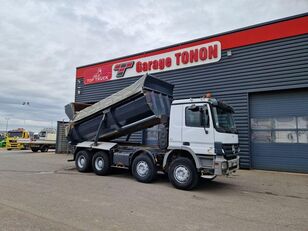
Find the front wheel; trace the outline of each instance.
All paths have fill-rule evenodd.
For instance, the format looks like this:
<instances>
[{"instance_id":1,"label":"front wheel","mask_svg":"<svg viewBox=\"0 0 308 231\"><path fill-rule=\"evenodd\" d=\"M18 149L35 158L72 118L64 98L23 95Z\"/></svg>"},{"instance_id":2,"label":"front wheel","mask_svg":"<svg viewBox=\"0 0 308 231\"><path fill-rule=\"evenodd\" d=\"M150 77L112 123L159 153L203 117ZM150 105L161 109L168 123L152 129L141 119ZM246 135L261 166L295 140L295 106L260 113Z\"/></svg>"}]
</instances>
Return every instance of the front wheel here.
<instances>
[{"instance_id":1,"label":"front wheel","mask_svg":"<svg viewBox=\"0 0 308 231\"><path fill-rule=\"evenodd\" d=\"M132 173L135 178L137 181L145 183L149 183L153 181L155 179L157 172L156 166L154 164L152 160L149 156L145 155L138 155L134 160L132 166Z\"/></svg>"},{"instance_id":2,"label":"front wheel","mask_svg":"<svg viewBox=\"0 0 308 231\"><path fill-rule=\"evenodd\" d=\"M179 157L172 161L168 172L168 176L170 181L173 185L175 187L179 189L186 190L190 190L194 188L198 183L199 179L198 173L194 164L190 159L182 157Z\"/></svg>"},{"instance_id":3,"label":"front wheel","mask_svg":"<svg viewBox=\"0 0 308 231\"><path fill-rule=\"evenodd\" d=\"M110 162L109 157L107 153L102 151L99 151L95 153L92 160L92 167L95 174L100 175L107 175L110 170Z\"/></svg>"}]
</instances>

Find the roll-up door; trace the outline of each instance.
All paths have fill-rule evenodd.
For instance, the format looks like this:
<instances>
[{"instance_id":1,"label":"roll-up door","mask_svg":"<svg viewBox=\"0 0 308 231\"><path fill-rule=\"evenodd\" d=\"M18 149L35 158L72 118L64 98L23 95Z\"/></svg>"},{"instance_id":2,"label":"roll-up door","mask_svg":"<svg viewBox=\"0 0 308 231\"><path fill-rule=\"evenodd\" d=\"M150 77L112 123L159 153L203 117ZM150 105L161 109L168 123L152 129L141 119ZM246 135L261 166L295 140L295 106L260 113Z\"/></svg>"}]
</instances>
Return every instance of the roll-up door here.
<instances>
[{"instance_id":1,"label":"roll-up door","mask_svg":"<svg viewBox=\"0 0 308 231\"><path fill-rule=\"evenodd\" d=\"M295 172L303 172L308 173L308 89L297 89L290 91L282 91L252 94L250 96L250 124L252 164L253 168L258 169L273 170Z\"/></svg>"}]
</instances>

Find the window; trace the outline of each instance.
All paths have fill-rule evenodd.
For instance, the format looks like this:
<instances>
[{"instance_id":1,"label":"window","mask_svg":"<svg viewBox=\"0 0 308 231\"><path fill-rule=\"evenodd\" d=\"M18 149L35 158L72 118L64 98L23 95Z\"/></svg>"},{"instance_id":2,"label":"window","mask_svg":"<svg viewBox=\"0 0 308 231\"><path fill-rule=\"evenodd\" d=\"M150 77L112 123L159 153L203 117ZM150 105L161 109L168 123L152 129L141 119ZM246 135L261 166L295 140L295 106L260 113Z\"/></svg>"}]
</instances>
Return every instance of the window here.
<instances>
[{"instance_id":1,"label":"window","mask_svg":"<svg viewBox=\"0 0 308 231\"><path fill-rule=\"evenodd\" d=\"M198 107L198 106L192 110L191 107L186 107L185 110L185 125L189 127L208 127L209 125L209 119L208 112L206 107Z\"/></svg>"},{"instance_id":2,"label":"window","mask_svg":"<svg viewBox=\"0 0 308 231\"><path fill-rule=\"evenodd\" d=\"M216 106L212 107L213 110L214 122L217 130L221 132L236 133L237 133L236 127L233 118L233 111L229 109Z\"/></svg>"},{"instance_id":3,"label":"window","mask_svg":"<svg viewBox=\"0 0 308 231\"><path fill-rule=\"evenodd\" d=\"M253 131L251 135L252 142L257 143L270 143L272 142L272 138L271 131Z\"/></svg>"},{"instance_id":4,"label":"window","mask_svg":"<svg viewBox=\"0 0 308 231\"><path fill-rule=\"evenodd\" d=\"M298 131L298 141L299 143L303 143L308 144L308 131Z\"/></svg>"},{"instance_id":5,"label":"window","mask_svg":"<svg viewBox=\"0 0 308 231\"><path fill-rule=\"evenodd\" d=\"M271 129L272 127L272 122L270 118L255 118L251 119L251 128L254 129Z\"/></svg>"},{"instance_id":6,"label":"window","mask_svg":"<svg viewBox=\"0 0 308 231\"><path fill-rule=\"evenodd\" d=\"M274 133L274 137L273 142L278 143L297 143L297 135L296 131L275 131Z\"/></svg>"},{"instance_id":7,"label":"window","mask_svg":"<svg viewBox=\"0 0 308 231\"><path fill-rule=\"evenodd\" d=\"M304 116L306 117L298 117L298 128L301 129L308 129L308 116Z\"/></svg>"},{"instance_id":8,"label":"window","mask_svg":"<svg viewBox=\"0 0 308 231\"><path fill-rule=\"evenodd\" d=\"M297 125L296 124L296 117L280 117L276 118L273 118L273 124L274 129L296 129Z\"/></svg>"},{"instance_id":9,"label":"window","mask_svg":"<svg viewBox=\"0 0 308 231\"><path fill-rule=\"evenodd\" d=\"M297 116L299 117L291 116L281 117L251 118L251 131L252 129L251 138L252 143L304 143L308 144L308 116Z\"/></svg>"}]
</instances>

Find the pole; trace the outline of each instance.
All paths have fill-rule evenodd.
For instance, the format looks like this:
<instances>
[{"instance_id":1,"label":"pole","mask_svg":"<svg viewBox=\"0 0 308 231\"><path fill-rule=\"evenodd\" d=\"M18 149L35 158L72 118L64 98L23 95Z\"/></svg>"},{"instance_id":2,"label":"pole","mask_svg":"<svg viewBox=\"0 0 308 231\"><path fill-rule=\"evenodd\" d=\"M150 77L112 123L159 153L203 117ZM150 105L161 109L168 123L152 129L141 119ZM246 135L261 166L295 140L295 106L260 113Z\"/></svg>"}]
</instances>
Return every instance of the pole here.
<instances>
[{"instance_id":1,"label":"pole","mask_svg":"<svg viewBox=\"0 0 308 231\"><path fill-rule=\"evenodd\" d=\"M9 118L5 118L6 120L6 134L8 130L8 124Z\"/></svg>"}]
</instances>

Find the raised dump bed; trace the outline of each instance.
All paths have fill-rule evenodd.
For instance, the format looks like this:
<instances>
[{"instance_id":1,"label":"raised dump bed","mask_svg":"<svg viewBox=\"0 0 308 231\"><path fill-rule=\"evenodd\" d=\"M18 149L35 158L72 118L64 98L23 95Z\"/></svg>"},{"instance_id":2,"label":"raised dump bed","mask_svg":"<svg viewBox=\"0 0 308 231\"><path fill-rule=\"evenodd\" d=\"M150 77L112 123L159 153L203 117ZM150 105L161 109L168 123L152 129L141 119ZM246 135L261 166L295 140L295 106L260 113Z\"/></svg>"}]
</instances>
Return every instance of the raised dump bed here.
<instances>
[{"instance_id":1,"label":"raised dump bed","mask_svg":"<svg viewBox=\"0 0 308 231\"><path fill-rule=\"evenodd\" d=\"M69 126L68 138L71 142L71 144L76 144L85 141L106 141L118 138L124 136L128 136L132 133L138 131L151 127L155 125L168 122L173 93L173 85L149 75L145 75L128 87L76 113Z\"/></svg>"}]
</instances>

